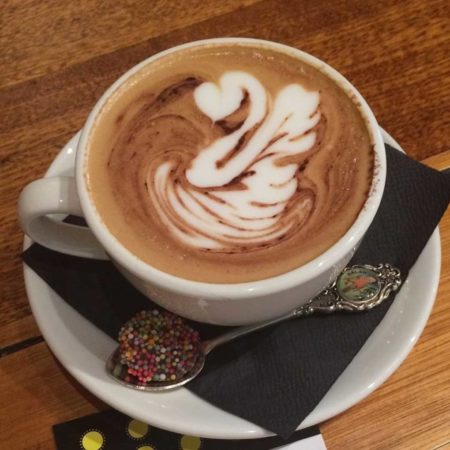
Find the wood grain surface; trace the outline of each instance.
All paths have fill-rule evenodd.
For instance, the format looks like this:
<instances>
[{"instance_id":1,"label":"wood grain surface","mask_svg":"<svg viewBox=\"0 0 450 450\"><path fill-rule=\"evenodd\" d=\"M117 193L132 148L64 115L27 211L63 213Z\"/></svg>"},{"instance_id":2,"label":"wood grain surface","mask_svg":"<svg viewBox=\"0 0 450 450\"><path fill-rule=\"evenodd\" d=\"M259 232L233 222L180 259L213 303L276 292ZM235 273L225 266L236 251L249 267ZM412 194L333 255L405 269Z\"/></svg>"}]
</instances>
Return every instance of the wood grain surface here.
<instances>
[{"instance_id":1,"label":"wood grain surface","mask_svg":"<svg viewBox=\"0 0 450 450\"><path fill-rule=\"evenodd\" d=\"M45 344L31 339L40 335L30 311L24 289L20 257L23 236L16 219L16 202L21 189L29 182L42 176L53 158L72 135L81 128L88 113L104 90L122 73L146 57L177 44L203 38L222 36L246 36L275 40L307 51L326 61L346 76L366 98L382 126L395 137L411 156L439 168L450 167L449 137L450 85L450 4L447 0L311 1L279 0L152 0L103 1L99 0L3 0L0 4L0 311L0 351L0 384L0 448L53 448L50 425L95 411L105 407L78 386L52 357ZM321 426L329 449L434 449L450 441L450 359L450 291L450 218L448 212L441 224L443 267L438 299L431 318L419 343L399 370L379 389L352 409Z\"/></svg>"}]
</instances>

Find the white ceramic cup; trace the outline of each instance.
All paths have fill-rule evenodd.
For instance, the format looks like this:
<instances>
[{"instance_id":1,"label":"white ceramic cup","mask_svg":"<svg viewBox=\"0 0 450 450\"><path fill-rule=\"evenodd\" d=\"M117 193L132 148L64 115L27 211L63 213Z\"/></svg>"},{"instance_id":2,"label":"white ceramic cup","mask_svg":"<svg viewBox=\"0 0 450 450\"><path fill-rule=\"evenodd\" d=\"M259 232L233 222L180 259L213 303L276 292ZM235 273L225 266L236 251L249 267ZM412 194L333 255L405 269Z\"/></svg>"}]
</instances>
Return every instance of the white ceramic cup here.
<instances>
[{"instance_id":1,"label":"white ceramic cup","mask_svg":"<svg viewBox=\"0 0 450 450\"><path fill-rule=\"evenodd\" d=\"M81 133L76 156L75 178L67 177L44 178L33 182L24 188L19 199L18 212L22 228L33 240L51 249L80 257L110 259L127 279L145 295L172 312L199 321L225 325L240 325L277 317L306 302L334 280L350 259L374 218L383 194L386 172L386 165L384 144L374 115L361 95L342 75L320 60L299 50L280 44L256 39L238 38L218 38L184 44L154 55L131 69L121 77L104 93L91 112ZM369 194L365 204L352 226L339 241L318 257L306 264L289 272L263 280L234 284L220 284L191 281L163 272L140 260L116 239L102 222L86 184L85 170L89 135L99 112L114 92L135 73L165 55L195 46L213 44L251 44L289 54L318 68L354 96L367 123L373 144L376 169ZM76 227L52 218L51 214L71 214L85 217L90 228Z\"/></svg>"}]
</instances>

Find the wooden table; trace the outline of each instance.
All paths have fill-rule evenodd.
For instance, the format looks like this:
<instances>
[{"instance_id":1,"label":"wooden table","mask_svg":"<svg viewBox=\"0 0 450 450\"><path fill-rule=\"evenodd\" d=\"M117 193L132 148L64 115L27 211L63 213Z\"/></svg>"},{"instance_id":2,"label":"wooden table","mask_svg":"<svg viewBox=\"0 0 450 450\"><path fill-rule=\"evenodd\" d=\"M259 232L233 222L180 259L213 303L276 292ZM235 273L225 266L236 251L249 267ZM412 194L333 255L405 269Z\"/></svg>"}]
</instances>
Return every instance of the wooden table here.
<instances>
[{"instance_id":1,"label":"wooden table","mask_svg":"<svg viewBox=\"0 0 450 450\"><path fill-rule=\"evenodd\" d=\"M307 1L270 0L152 0L109 1L91 0L2 0L0 7L0 176L1 183L0 250L1 301L0 306L0 447L5 449L54 448L50 425L88 414L106 407L88 393L64 371L48 350L32 317L25 294L20 257L23 236L17 223L15 206L20 190L30 181L41 176L60 149L80 127L97 98L113 80L134 64L157 51L191 40L217 36L250 36L279 41L302 49L324 59L350 79L367 99L382 126L396 138L411 156L439 169L450 167L449 135L450 61L449 4L447 0ZM450 219L448 212L440 224L443 255L441 281L436 305L420 341L397 372L380 388L356 406L321 426L328 449L438 449L450 445Z\"/></svg>"}]
</instances>

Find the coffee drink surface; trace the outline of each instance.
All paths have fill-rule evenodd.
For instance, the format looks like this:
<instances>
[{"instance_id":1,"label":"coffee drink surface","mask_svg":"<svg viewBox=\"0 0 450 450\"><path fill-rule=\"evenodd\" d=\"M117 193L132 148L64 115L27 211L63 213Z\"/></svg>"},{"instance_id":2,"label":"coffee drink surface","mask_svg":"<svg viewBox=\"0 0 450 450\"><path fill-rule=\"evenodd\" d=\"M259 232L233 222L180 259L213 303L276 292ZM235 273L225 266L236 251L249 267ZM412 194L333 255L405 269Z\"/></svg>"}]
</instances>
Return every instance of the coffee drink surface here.
<instances>
[{"instance_id":1,"label":"coffee drink surface","mask_svg":"<svg viewBox=\"0 0 450 450\"><path fill-rule=\"evenodd\" d=\"M373 151L369 132L357 105L345 91L319 70L290 55L257 45L242 44L230 45L211 44L182 50L162 57L142 69L117 90L99 113L89 139L87 178L89 188L100 216L112 234L137 257L163 271L187 279L216 283L235 283L263 279L290 271L317 257L342 237L356 219L368 196L373 176Z\"/></svg>"}]
</instances>

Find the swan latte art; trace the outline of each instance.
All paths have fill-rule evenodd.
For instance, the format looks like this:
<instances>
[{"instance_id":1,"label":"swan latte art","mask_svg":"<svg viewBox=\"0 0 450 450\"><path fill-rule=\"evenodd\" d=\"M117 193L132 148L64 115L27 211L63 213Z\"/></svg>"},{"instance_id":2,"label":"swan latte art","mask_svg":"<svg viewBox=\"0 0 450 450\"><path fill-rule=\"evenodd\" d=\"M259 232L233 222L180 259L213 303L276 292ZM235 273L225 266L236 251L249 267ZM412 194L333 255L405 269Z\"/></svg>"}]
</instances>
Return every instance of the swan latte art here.
<instances>
[{"instance_id":1,"label":"swan latte art","mask_svg":"<svg viewBox=\"0 0 450 450\"><path fill-rule=\"evenodd\" d=\"M98 212L110 232L137 257L163 271L187 279L216 283L237 283L267 278L295 269L320 255L341 238L352 225L366 201L372 183L374 158L369 131L356 103L344 89L319 70L293 56L254 44L210 44L177 51L153 61L130 78L113 94L97 117L88 142L87 181Z\"/></svg>"}]
</instances>

